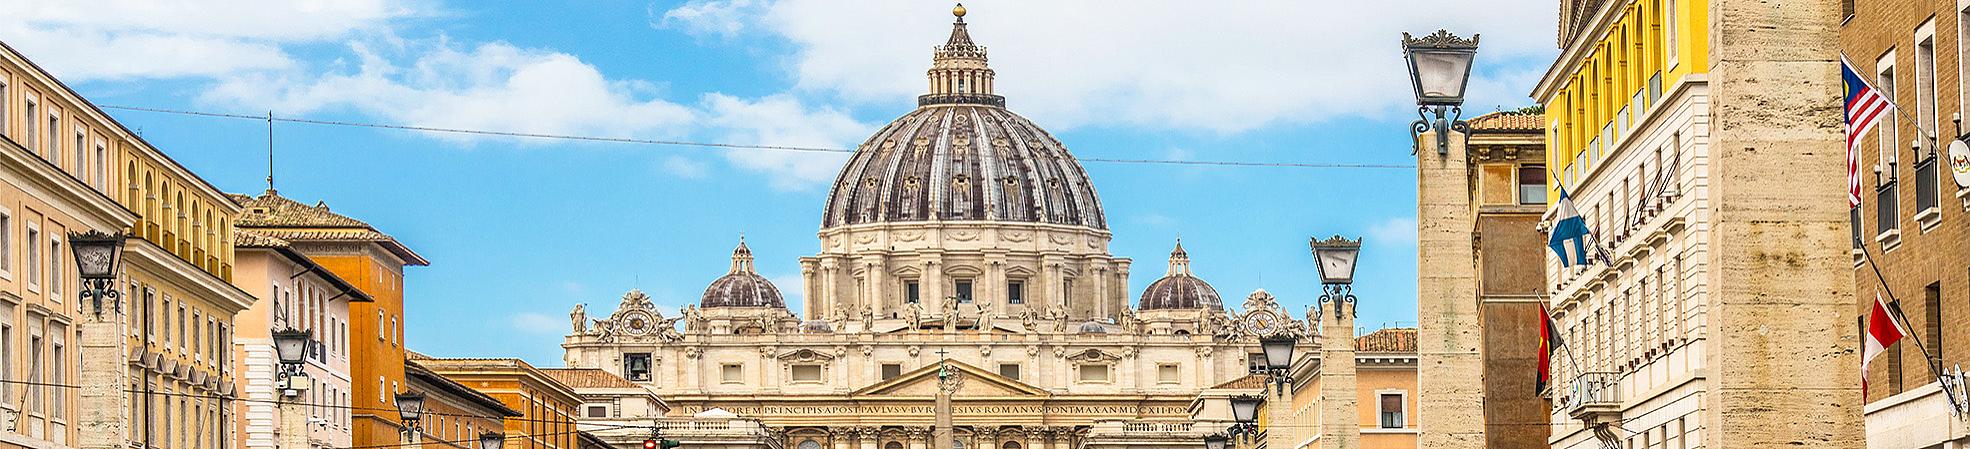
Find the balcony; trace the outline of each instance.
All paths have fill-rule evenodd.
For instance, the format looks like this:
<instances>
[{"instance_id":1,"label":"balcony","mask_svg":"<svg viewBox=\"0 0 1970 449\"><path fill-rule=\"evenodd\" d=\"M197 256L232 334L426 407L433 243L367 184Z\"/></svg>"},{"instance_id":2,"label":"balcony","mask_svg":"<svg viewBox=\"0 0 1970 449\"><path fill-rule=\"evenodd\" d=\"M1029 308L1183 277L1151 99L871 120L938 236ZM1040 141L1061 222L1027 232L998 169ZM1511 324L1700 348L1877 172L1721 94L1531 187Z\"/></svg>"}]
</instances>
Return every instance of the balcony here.
<instances>
[{"instance_id":1,"label":"balcony","mask_svg":"<svg viewBox=\"0 0 1970 449\"><path fill-rule=\"evenodd\" d=\"M1621 403L1617 393L1618 374L1610 372L1588 372L1578 375L1572 382L1565 396L1558 401L1571 417L1590 424L1599 424L1620 421Z\"/></svg>"},{"instance_id":2,"label":"balcony","mask_svg":"<svg viewBox=\"0 0 1970 449\"><path fill-rule=\"evenodd\" d=\"M1221 429L1230 426L1226 423L1165 420L1096 420L1084 441L1083 447L1090 449L1108 449L1185 446L1200 445L1206 429Z\"/></svg>"}]
</instances>

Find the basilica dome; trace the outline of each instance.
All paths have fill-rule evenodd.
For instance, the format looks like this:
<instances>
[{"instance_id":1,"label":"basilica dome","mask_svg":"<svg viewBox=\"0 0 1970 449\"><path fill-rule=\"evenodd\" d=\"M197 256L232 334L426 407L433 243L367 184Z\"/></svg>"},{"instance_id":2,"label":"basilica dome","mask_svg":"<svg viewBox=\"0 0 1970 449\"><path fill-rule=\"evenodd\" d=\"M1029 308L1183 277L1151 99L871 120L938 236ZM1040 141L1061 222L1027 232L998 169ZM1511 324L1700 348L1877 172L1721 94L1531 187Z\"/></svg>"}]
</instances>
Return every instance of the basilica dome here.
<instances>
[{"instance_id":1,"label":"basilica dome","mask_svg":"<svg viewBox=\"0 0 1970 449\"><path fill-rule=\"evenodd\" d=\"M1005 98L992 93L994 72L986 65L986 48L972 43L961 14L946 44L935 48L929 93L919 97L919 107L888 124L858 147L838 176L832 188L822 222L823 228L870 223L963 220L1042 223L1107 229L1100 203L1086 171L1059 141L1037 125L1005 108Z\"/></svg>"},{"instance_id":2,"label":"basilica dome","mask_svg":"<svg viewBox=\"0 0 1970 449\"><path fill-rule=\"evenodd\" d=\"M704 292L699 306L706 308L735 307L762 307L785 308L785 303L780 293L771 281L756 273L753 268L753 256L742 238L732 257L732 265L729 272L711 283Z\"/></svg>"},{"instance_id":3,"label":"basilica dome","mask_svg":"<svg viewBox=\"0 0 1970 449\"><path fill-rule=\"evenodd\" d=\"M1170 268L1166 276L1154 282L1144 290L1138 305L1140 310L1195 309L1223 310L1220 297L1213 287L1203 280L1191 274L1187 253L1179 241L1171 254Z\"/></svg>"}]
</instances>

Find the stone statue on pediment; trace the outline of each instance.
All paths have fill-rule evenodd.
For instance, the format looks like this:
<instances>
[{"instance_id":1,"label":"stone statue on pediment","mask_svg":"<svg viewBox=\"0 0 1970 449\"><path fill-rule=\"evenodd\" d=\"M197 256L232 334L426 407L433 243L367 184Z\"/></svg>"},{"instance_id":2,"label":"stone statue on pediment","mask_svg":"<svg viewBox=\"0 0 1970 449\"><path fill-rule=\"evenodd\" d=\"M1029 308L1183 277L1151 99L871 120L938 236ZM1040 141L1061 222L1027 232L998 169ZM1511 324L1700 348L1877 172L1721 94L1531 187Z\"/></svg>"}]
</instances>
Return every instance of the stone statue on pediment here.
<instances>
[{"instance_id":1,"label":"stone statue on pediment","mask_svg":"<svg viewBox=\"0 0 1970 449\"><path fill-rule=\"evenodd\" d=\"M570 315L572 326L572 332L578 335L587 333L587 315L585 311L585 304L578 304L571 310Z\"/></svg>"},{"instance_id":2,"label":"stone statue on pediment","mask_svg":"<svg viewBox=\"0 0 1970 449\"><path fill-rule=\"evenodd\" d=\"M974 303L978 315L977 324L977 328L985 332L991 332L993 321L995 314L991 303L983 301L978 301Z\"/></svg>"},{"instance_id":3,"label":"stone statue on pediment","mask_svg":"<svg viewBox=\"0 0 1970 449\"><path fill-rule=\"evenodd\" d=\"M925 314L924 308L920 302L909 302L907 308L907 315L906 317L912 328L920 328Z\"/></svg>"},{"instance_id":4,"label":"stone statue on pediment","mask_svg":"<svg viewBox=\"0 0 1970 449\"><path fill-rule=\"evenodd\" d=\"M861 310L862 332L869 332L874 328L875 316L873 308L867 305L864 305Z\"/></svg>"},{"instance_id":5,"label":"stone statue on pediment","mask_svg":"<svg viewBox=\"0 0 1970 449\"><path fill-rule=\"evenodd\" d=\"M1026 332L1038 332L1037 326L1038 312L1032 308L1029 307L1022 310L1019 317Z\"/></svg>"}]
</instances>

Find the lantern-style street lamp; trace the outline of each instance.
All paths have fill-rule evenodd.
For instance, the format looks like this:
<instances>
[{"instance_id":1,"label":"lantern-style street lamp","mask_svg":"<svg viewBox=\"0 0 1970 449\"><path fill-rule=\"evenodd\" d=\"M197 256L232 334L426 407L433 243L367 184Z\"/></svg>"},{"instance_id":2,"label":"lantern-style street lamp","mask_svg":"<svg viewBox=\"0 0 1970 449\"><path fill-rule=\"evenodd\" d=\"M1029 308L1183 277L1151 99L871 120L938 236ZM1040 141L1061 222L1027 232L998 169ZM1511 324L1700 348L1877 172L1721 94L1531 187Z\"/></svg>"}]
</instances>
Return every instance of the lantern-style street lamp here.
<instances>
[{"instance_id":1,"label":"lantern-style street lamp","mask_svg":"<svg viewBox=\"0 0 1970 449\"><path fill-rule=\"evenodd\" d=\"M1207 435L1203 438L1204 444L1206 449L1226 449L1230 440L1225 434L1217 433Z\"/></svg>"},{"instance_id":2,"label":"lantern-style street lamp","mask_svg":"<svg viewBox=\"0 0 1970 449\"><path fill-rule=\"evenodd\" d=\"M1448 131L1468 132L1468 123L1461 120L1461 108L1478 44L1478 34L1469 39L1459 38L1444 29L1418 39L1404 32L1403 45L1413 89L1422 119L1412 123L1412 136L1427 131L1434 131L1437 137L1439 154L1447 154Z\"/></svg>"},{"instance_id":3,"label":"lantern-style street lamp","mask_svg":"<svg viewBox=\"0 0 1970 449\"><path fill-rule=\"evenodd\" d=\"M1231 397L1230 399L1233 415L1233 419L1241 426L1251 426L1256 425L1258 407L1263 403L1264 399L1260 396L1242 395Z\"/></svg>"},{"instance_id":4,"label":"lantern-style street lamp","mask_svg":"<svg viewBox=\"0 0 1970 449\"><path fill-rule=\"evenodd\" d=\"M1356 268L1362 240L1358 238L1353 240L1337 235L1325 240L1314 239L1309 243L1316 261L1323 288L1323 293L1319 300L1321 307L1331 307L1338 319L1344 313L1353 316L1353 308L1356 298L1351 292L1351 286Z\"/></svg>"},{"instance_id":5,"label":"lantern-style street lamp","mask_svg":"<svg viewBox=\"0 0 1970 449\"><path fill-rule=\"evenodd\" d=\"M400 417L406 428L415 428L423 415L425 410L425 395L417 392L407 392L395 394L395 405L400 413Z\"/></svg>"},{"instance_id":6,"label":"lantern-style street lamp","mask_svg":"<svg viewBox=\"0 0 1970 449\"><path fill-rule=\"evenodd\" d=\"M93 315L101 319L104 308L103 299L115 301L121 294L114 287L114 281L120 269L121 255L126 235L121 233L110 234L95 230L84 233L71 233L68 237L68 243L77 262L78 274L82 281L81 295L91 303ZM112 306L120 312L120 306L113 302Z\"/></svg>"},{"instance_id":7,"label":"lantern-style street lamp","mask_svg":"<svg viewBox=\"0 0 1970 449\"><path fill-rule=\"evenodd\" d=\"M503 449L503 445L505 438L504 434L487 431L479 436L479 449Z\"/></svg>"}]
</instances>

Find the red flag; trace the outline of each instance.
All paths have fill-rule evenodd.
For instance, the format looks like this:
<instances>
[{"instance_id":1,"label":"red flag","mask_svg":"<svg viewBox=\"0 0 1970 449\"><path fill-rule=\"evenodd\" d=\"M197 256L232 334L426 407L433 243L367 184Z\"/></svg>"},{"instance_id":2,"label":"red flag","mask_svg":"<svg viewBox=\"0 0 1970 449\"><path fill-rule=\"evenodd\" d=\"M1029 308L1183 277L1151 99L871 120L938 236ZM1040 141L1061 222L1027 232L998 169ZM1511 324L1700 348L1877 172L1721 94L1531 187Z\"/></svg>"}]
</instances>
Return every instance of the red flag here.
<instances>
[{"instance_id":1,"label":"red flag","mask_svg":"<svg viewBox=\"0 0 1970 449\"><path fill-rule=\"evenodd\" d=\"M1542 325L1539 329L1540 339L1540 350L1538 356L1538 368L1536 384L1536 394L1544 394L1551 380L1551 372L1550 368L1555 350L1563 344L1555 323L1544 304L1541 304L1540 309Z\"/></svg>"},{"instance_id":2,"label":"red flag","mask_svg":"<svg viewBox=\"0 0 1970 449\"><path fill-rule=\"evenodd\" d=\"M1884 300L1877 293L1877 299L1872 308L1868 318L1865 331L1861 370L1863 393L1865 398L1867 368L1871 360L1883 353L1905 336L1899 324L1890 313Z\"/></svg>"}]
</instances>

